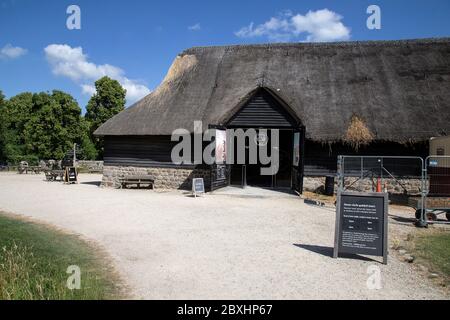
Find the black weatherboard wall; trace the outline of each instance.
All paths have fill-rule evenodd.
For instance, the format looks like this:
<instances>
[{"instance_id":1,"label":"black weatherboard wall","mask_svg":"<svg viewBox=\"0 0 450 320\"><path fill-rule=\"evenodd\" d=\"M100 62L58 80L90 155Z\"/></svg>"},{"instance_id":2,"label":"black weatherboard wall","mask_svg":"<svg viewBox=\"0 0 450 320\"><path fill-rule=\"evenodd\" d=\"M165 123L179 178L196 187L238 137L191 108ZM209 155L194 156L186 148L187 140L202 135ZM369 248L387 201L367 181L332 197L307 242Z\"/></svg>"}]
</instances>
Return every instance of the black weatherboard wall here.
<instances>
[{"instance_id":1,"label":"black weatherboard wall","mask_svg":"<svg viewBox=\"0 0 450 320\"><path fill-rule=\"evenodd\" d=\"M171 153L172 149L178 142L172 142L170 136L105 136L105 148L104 159L105 165L116 166L134 166L138 167L153 166L173 166L171 158Z\"/></svg>"},{"instance_id":2,"label":"black weatherboard wall","mask_svg":"<svg viewBox=\"0 0 450 320\"><path fill-rule=\"evenodd\" d=\"M294 128L298 127L297 121L290 115L276 98L266 90L261 88L255 92L255 93L244 105L230 120L227 125L228 128Z\"/></svg>"}]
</instances>

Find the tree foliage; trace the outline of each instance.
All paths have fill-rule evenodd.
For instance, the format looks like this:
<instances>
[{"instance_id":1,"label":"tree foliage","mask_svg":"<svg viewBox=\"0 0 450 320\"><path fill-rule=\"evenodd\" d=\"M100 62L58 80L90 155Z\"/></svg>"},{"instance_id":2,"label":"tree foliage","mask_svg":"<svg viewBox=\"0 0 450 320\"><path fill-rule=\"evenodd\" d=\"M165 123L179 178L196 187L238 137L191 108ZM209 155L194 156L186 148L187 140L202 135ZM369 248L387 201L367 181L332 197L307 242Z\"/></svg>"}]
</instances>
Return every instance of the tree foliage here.
<instances>
[{"instance_id":1,"label":"tree foliage","mask_svg":"<svg viewBox=\"0 0 450 320\"><path fill-rule=\"evenodd\" d=\"M0 162L4 162L6 158L5 157L4 150L5 140L4 136L5 128L4 129L5 123L4 109L5 101L4 99L5 97L0 89Z\"/></svg>"},{"instance_id":2,"label":"tree foliage","mask_svg":"<svg viewBox=\"0 0 450 320\"><path fill-rule=\"evenodd\" d=\"M46 92L36 93L24 92L8 99L6 99L0 90L0 162L7 162L16 164L23 160L36 164L39 159L62 159L75 143L79 145L82 152L81 159L96 159L103 154L103 141L93 136L93 132L102 124L110 118L124 109L125 103L126 90L122 88L118 81L104 77L95 82L97 92L92 97L87 105L85 118L81 113L81 109L75 99L70 95L56 89L50 93Z\"/></svg>"},{"instance_id":3,"label":"tree foliage","mask_svg":"<svg viewBox=\"0 0 450 320\"><path fill-rule=\"evenodd\" d=\"M96 152L89 138L87 122L81 117L81 110L74 98L65 92L55 90L51 94L42 92L34 94L30 93L22 93L4 102L0 110L0 116L2 121L1 136L2 145L1 146L3 161L14 163L24 160L35 163L40 159L62 159L73 146L73 142L79 144L83 151L83 158L96 158Z\"/></svg>"},{"instance_id":4,"label":"tree foliage","mask_svg":"<svg viewBox=\"0 0 450 320\"><path fill-rule=\"evenodd\" d=\"M6 160L10 162L17 163L18 161L25 160L31 161L36 160L34 155L27 153L25 141L25 127L29 120L32 113L32 103L33 93L25 92L13 97L5 102L2 111L2 115L4 144L3 153Z\"/></svg>"},{"instance_id":5,"label":"tree foliage","mask_svg":"<svg viewBox=\"0 0 450 320\"><path fill-rule=\"evenodd\" d=\"M90 136L96 147L98 153L101 157L103 154L103 140L100 138L94 137L93 133L97 128L109 119L123 110L126 102L126 90L121 86L119 82L106 76L95 82L96 92L90 99L86 108L86 112L85 119L89 122L90 132Z\"/></svg>"},{"instance_id":6,"label":"tree foliage","mask_svg":"<svg viewBox=\"0 0 450 320\"><path fill-rule=\"evenodd\" d=\"M89 101L86 110L86 119L91 123L91 131L95 131L99 126L118 113L124 110L125 102L126 90L122 87L118 81L109 78L105 76L95 82L96 92Z\"/></svg>"}]
</instances>

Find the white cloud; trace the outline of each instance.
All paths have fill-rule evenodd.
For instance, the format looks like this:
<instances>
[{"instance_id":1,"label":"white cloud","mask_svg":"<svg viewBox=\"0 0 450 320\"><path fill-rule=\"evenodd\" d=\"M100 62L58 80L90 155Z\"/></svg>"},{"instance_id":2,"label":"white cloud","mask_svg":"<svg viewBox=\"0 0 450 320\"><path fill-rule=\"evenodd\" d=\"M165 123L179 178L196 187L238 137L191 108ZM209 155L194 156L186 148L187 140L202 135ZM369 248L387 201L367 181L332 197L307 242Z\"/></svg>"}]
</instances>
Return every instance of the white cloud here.
<instances>
[{"instance_id":1,"label":"white cloud","mask_svg":"<svg viewBox=\"0 0 450 320\"><path fill-rule=\"evenodd\" d=\"M84 84L81 85L82 91L82 93L86 95L91 96L95 94L96 93L96 89L94 85Z\"/></svg>"},{"instance_id":2,"label":"white cloud","mask_svg":"<svg viewBox=\"0 0 450 320\"><path fill-rule=\"evenodd\" d=\"M150 93L150 90L144 85L134 80L131 80L125 77L120 81L122 86L127 90L127 99L129 99L129 101L136 101L144 97Z\"/></svg>"},{"instance_id":3,"label":"white cloud","mask_svg":"<svg viewBox=\"0 0 450 320\"><path fill-rule=\"evenodd\" d=\"M15 59L20 57L24 55L29 51L25 49L20 47L15 47L10 44L6 44L0 51L0 58L9 59Z\"/></svg>"},{"instance_id":4,"label":"white cloud","mask_svg":"<svg viewBox=\"0 0 450 320\"><path fill-rule=\"evenodd\" d=\"M83 53L82 47L74 47L64 44L51 44L44 49L48 61L54 74L66 77L79 84L83 94L91 95L95 93L95 87L93 84L96 80L104 76L107 76L120 82L123 87L127 90L127 101L131 103L140 99L150 93L150 90L143 84L136 80L132 80L126 77L123 70L115 66L107 64L99 65L89 61L87 55Z\"/></svg>"},{"instance_id":5,"label":"white cloud","mask_svg":"<svg viewBox=\"0 0 450 320\"><path fill-rule=\"evenodd\" d=\"M188 26L188 30L193 31L197 31L201 30L201 26L200 23L197 23L191 26Z\"/></svg>"},{"instance_id":6,"label":"white cloud","mask_svg":"<svg viewBox=\"0 0 450 320\"><path fill-rule=\"evenodd\" d=\"M342 23L343 16L327 9L323 9L316 11L310 11L305 15L298 14L294 15L289 11L285 11L276 17L272 17L266 22L255 27L253 22L248 26L242 28L234 34L242 38L266 37L271 41L290 41L305 36L304 41L313 42L336 41L341 41L350 39L350 29Z\"/></svg>"},{"instance_id":7,"label":"white cloud","mask_svg":"<svg viewBox=\"0 0 450 320\"><path fill-rule=\"evenodd\" d=\"M74 81L77 81L85 79L91 79L95 80L104 76L108 76L115 79L120 78L123 74L123 70L108 64L100 65L96 65L93 63L87 61L87 55L84 54L81 47L73 48L67 45L52 44L45 48L46 57L52 67L52 72L56 75L60 75L65 76Z\"/></svg>"}]
</instances>

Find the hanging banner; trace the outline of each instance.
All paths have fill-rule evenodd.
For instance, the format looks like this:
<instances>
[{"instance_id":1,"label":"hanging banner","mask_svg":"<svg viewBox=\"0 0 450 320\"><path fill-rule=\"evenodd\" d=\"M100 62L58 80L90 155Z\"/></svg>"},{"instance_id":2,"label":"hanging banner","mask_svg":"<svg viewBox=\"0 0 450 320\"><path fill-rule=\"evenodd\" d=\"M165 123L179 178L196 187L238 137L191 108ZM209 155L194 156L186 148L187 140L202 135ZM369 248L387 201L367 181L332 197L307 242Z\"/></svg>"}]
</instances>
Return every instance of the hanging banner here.
<instances>
[{"instance_id":1,"label":"hanging banner","mask_svg":"<svg viewBox=\"0 0 450 320\"><path fill-rule=\"evenodd\" d=\"M294 133L294 137L293 154L293 165L295 166L299 166L300 158L300 134L301 133L298 132Z\"/></svg>"},{"instance_id":2,"label":"hanging banner","mask_svg":"<svg viewBox=\"0 0 450 320\"><path fill-rule=\"evenodd\" d=\"M216 143L215 150L215 154L216 164L225 164L226 158L226 130L216 130L216 134L215 139Z\"/></svg>"}]
</instances>

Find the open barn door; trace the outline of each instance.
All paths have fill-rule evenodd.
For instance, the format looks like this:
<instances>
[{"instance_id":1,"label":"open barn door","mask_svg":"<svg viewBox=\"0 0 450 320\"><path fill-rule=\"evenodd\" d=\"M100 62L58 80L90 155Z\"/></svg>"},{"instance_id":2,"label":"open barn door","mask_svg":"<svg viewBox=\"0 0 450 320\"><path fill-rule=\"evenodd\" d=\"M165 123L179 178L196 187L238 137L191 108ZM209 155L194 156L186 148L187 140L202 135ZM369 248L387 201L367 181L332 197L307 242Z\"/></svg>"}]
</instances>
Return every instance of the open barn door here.
<instances>
[{"instance_id":1,"label":"open barn door","mask_svg":"<svg viewBox=\"0 0 450 320\"><path fill-rule=\"evenodd\" d=\"M227 137L226 130L216 129L215 138L215 144L216 142L215 151L215 155L216 163L211 166L211 191L213 191L225 187L229 185L230 177L230 169L226 162L226 147L227 143L226 138Z\"/></svg>"},{"instance_id":2,"label":"open barn door","mask_svg":"<svg viewBox=\"0 0 450 320\"><path fill-rule=\"evenodd\" d=\"M301 194L303 190L304 162L305 129L306 128L302 127L294 130L293 147L293 153L292 176L292 188Z\"/></svg>"}]
</instances>

